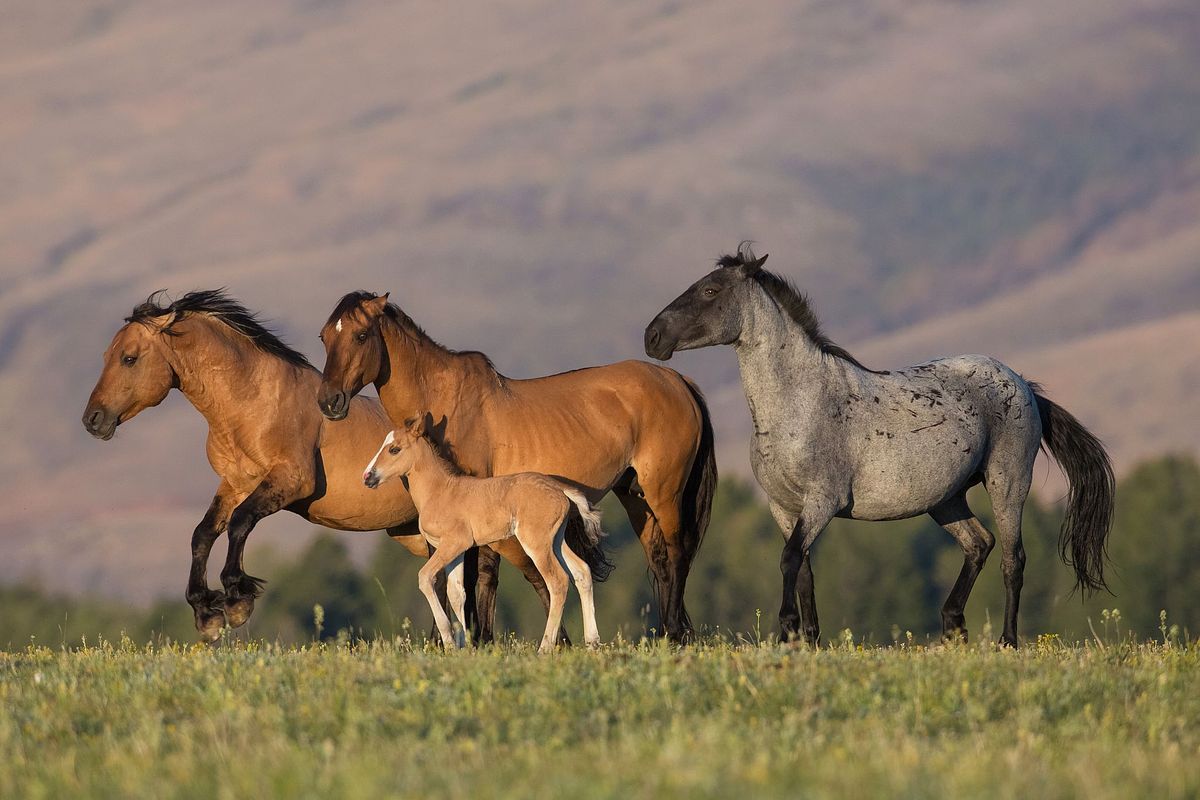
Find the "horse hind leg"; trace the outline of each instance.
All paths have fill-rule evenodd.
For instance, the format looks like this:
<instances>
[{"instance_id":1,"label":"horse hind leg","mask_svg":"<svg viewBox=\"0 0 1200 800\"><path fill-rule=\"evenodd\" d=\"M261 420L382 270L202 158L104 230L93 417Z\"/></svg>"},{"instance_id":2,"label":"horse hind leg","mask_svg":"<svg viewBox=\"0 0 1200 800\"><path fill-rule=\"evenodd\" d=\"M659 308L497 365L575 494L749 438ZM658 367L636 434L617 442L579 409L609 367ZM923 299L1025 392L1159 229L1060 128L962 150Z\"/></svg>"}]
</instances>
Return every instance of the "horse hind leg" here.
<instances>
[{"instance_id":1,"label":"horse hind leg","mask_svg":"<svg viewBox=\"0 0 1200 800\"><path fill-rule=\"evenodd\" d=\"M677 642L687 642L694 634L684 603L684 591L692 557L683 545L681 534L680 495L676 493L673 499L664 491L656 491L650 488L643 497L629 491L613 490L625 509L633 529L644 549L651 573L661 622L668 638Z\"/></svg>"},{"instance_id":2,"label":"horse hind leg","mask_svg":"<svg viewBox=\"0 0 1200 800\"><path fill-rule=\"evenodd\" d=\"M949 641L960 638L966 640L965 608L972 589L995 543L994 537L971 512L964 495L960 494L930 511L931 517L955 539L964 552L964 563L959 575L942 609L943 640Z\"/></svg>"},{"instance_id":3,"label":"horse hind leg","mask_svg":"<svg viewBox=\"0 0 1200 800\"><path fill-rule=\"evenodd\" d=\"M520 542L515 537L493 542L490 546L499 552L521 572L536 592L544 610L549 611L550 607L551 596L544 576ZM565 630L560 627L558 640L562 645L570 646L571 640ZM480 548L481 554L487 548Z\"/></svg>"},{"instance_id":4,"label":"horse hind leg","mask_svg":"<svg viewBox=\"0 0 1200 800\"><path fill-rule=\"evenodd\" d=\"M559 530L555 540L555 552L572 577L581 602L585 644L590 647L598 646L600 642L595 612L592 575L588 564L565 543L565 526Z\"/></svg>"},{"instance_id":5,"label":"horse hind leg","mask_svg":"<svg viewBox=\"0 0 1200 800\"><path fill-rule=\"evenodd\" d=\"M540 524L523 523L516 526L518 541L542 576L549 594L549 604L546 627L538 651L544 653L554 650L559 637L569 578L554 552L555 540L563 534L564 515L559 517L550 527L544 527Z\"/></svg>"},{"instance_id":6,"label":"horse hind leg","mask_svg":"<svg viewBox=\"0 0 1200 800\"><path fill-rule=\"evenodd\" d=\"M1026 556L1022 540L1022 523L1023 507L1030 487L1032 472L1032 466L1023 478L1011 478L1005 473L985 475L985 485L992 501L1002 555L1001 566L1006 595L1004 627L999 643L1004 646L1018 648L1017 621Z\"/></svg>"}]
</instances>

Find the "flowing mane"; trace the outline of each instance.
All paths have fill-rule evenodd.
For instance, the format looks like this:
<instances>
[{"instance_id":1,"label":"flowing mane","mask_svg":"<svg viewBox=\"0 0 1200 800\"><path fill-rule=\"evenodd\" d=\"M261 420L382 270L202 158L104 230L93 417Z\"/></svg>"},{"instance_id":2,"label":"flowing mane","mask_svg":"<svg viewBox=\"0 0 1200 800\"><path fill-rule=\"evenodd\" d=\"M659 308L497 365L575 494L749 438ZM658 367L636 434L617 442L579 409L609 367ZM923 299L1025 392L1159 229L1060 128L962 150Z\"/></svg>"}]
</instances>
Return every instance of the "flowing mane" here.
<instances>
[{"instance_id":1,"label":"flowing mane","mask_svg":"<svg viewBox=\"0 0 1200 800\"><path fill-rule=\"evenodd\" d=\"M389 302L385 305L384 313L404 331L422 342L454 355L475 356L481 358L489 369L495 371L494 365L487 355L478 351L458 351L446 347L435 340L395 303ZM341 298L326 321L326 326L333 324L346 314L352 311L368 300L378 299L378 294L364 290L357 290L348 293Z\"/></svg>"},{"instance_id":2,"label":"flowing mane","mask_svg":"<svg viewBox=\"0 0 1200 800\"><path fill-rule=\"evenodd\" d=\"M796 324L821 352L852 364L860 369L877 374L888 374L887 371L874 370L865 366L848 351L828 338L823 331L820 323L805 294L797 288L791 280L762 268L752 273L752 277L759 285ZM744 251L740 248L736 255L724 254L717 261L717 266L723 268L736 268L746 265Z\"/></svg>"},{"instance_id":3,"label":"flowing mane","mask_svg":"<svg viewBox=\"0 0 1200 800\"><path fill-rule=\"evenodd\" d=\"M252 312L229 296L224 288L190 292L165 306L159 303L166 291L161 290L150 295L146 301L136 306L125 321L129 323L146 324L152 319L172 313L176 316L161 330L165 334L175 336L182 335L174 329L174 325L190 314L205 314L221 322L236 332L247 337L260 351L276 357L296 367L316 369L303 354L289 347Z\"/></svg>"}]
</instances>

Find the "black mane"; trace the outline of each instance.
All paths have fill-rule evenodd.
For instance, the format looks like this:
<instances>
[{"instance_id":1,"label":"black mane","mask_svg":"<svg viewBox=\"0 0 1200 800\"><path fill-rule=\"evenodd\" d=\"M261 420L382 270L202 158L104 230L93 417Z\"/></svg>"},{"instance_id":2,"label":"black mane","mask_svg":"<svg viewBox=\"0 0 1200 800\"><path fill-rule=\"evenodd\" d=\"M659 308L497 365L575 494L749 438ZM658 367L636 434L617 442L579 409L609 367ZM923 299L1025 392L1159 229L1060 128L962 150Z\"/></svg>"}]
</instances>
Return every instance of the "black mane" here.
<instances>
[{"instance_id":1,"label":"black mane","mask_svg":"<svg viewBox=\"0 0 1200 800\"><path fill-rule=\"evenodd\" d=\"M806 296L789 279L760 268L750 275L777 304L802 330L821 352L852 364L860 369L877 374L887 374L886 371L873 370L865 366L844 348L836 344L824 334L819 321ZM736 255L724 254L717 261L718 268L735 268L747 265L744 248L740 248Z\"/></svg>"},{"instance_id":2,"label":"black mane","mask_svg":"<svg viewBox=\"0 0 1200 800\"><path fill-rule=\"evenodd\" d=\"M230 297L224 288L190 292L164 306L159 302L164 294L163 290L151 294L146 301L135 307L126 319L127 323L147 324L150 320L168 314L174 314L175 318L161 330L164 334L176 336L181 334L172 327L187 315L193 313L206 314L223 323L235 331L249 338L259 350L279 358L294 366L315 369L305 356L287 345L258 319L257 315Z\"/></svg>"},{"instance_id":3,"label":"black mane","mask_svg":"<svg viewBox=\"0 0 1200 800\"><path fill-rule=\"evenodd\" d=\"M363 290L357 290L348 293L341 298L327 320L326 325L332 324L364 302L370 300L378 299L379 295L375 293ZM385 314L410 332L425 340L433 342L432 338L410 317L396 304L390 302L385 305Z\"/></svg>"},{"instance_id":4,"label":"black mane","mask_svg":"<svg viewBox=\"0 0 1200 800\"><path fill-rule=\"evenodd\" d=\"M478 356L484 360L489 368L495 371L494 365L487 355L478 351L457 351L446 347L435 340L395 303L388 302L383 312L406 332L424 342L454 355ZM325 324L329 326L367 300L378 299L378 294L364 290L357 290L348 293L341 298L330 315Z\"/></svg>"}]
</instances>

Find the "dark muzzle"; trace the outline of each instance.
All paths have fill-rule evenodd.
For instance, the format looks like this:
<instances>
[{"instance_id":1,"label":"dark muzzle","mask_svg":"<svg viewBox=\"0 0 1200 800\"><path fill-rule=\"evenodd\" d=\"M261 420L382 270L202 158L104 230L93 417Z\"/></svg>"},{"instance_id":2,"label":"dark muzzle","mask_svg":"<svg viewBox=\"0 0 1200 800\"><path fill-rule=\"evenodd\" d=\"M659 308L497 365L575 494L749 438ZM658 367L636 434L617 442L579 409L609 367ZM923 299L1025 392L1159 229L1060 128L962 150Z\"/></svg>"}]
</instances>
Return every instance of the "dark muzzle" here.
<instances>
[{"instance_id":1,"label":"dark muzzle","mask_svg":"<svg viewBox=\"0 0 1200 800\"><path fill-rule=\"evenodd\" d=\"M100 440L109 440L114 436L118 421L118 417L100 406L89 406L82 418L83 425L90 435Z\"/></svg>"},{"instance_id":2,"label":"dark muzzle","mask_svg":"<svg viewBox=\"0 0 1200 800\"><path fill-rule=\"evenodd\" d=\"M345 419L348 413L350 399L348 393L339 389L327 388L323 385L320 391L318 402L319 407L324 416L331 420L337 421Z\"/></svg>"}]
</instances>

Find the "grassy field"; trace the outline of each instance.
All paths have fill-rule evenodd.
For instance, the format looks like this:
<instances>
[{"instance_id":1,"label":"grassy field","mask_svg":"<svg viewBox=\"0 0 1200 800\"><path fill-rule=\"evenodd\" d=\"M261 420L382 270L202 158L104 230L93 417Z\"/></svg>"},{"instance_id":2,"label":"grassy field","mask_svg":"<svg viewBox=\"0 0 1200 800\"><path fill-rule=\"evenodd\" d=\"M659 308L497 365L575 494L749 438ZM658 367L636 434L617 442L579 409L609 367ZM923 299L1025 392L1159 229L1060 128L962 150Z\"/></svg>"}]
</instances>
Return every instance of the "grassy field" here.
<instances>
[{"instance_id":1,"label":"grassy field","mask_svg":"<svg viewBox=\"0 0 1200 800\"><path fill-rule=\"evenodd\" d=\"M733 646L714 640L681 650L661 644L612 644L598 651L572 650L541 658L523 643L450 654L404 643L283 648L267 645L137 647L129 643L67 651L38 648L0 656L0 797L514 796L728 796L738 790L757 796L1196 797L1200 789L1200 648L1176 643L1069 646L1045 640L1016 653L983 646L865 648L843 643L817 651L770 644Z\"/></svg>"}]
</instances>

